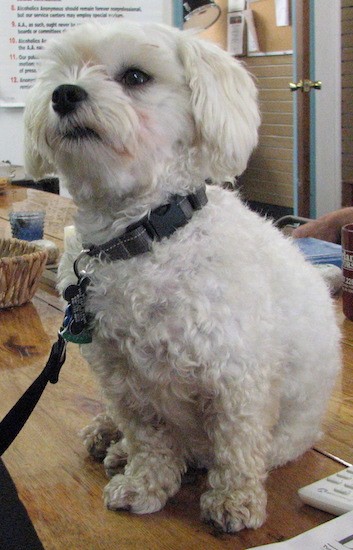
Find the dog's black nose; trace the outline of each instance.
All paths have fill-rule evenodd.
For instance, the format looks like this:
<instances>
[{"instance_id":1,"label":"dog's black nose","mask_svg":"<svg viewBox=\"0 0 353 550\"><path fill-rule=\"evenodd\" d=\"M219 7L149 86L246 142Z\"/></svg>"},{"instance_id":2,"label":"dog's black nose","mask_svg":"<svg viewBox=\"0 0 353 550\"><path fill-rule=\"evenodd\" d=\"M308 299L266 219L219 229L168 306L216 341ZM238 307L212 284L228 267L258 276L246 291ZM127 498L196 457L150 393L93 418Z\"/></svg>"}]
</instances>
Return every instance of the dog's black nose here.
<instances>
[{"instance_id":1,"label":"dog's black nose","mask_svg":"<svg viewBox=\"0 0 353 550\"><path fill-rule=\"evenodd\" d=\"M63 116L72 112L78 107L79 103L87 99L88 95L86 91L82 87L75 85L67 84L58 86L53 92L52 97L52 105L55 112L62 116Z\"/></svg>"}]
</instances>

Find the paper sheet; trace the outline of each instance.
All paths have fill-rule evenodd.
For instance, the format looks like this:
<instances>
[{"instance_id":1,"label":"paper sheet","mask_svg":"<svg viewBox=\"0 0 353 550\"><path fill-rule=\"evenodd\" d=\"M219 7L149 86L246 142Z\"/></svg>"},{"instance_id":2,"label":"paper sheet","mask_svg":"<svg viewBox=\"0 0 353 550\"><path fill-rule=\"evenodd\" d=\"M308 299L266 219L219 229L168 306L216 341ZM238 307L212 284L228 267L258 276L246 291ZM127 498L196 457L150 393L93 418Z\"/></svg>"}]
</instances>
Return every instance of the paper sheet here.
<instances>
[{"instance_id":1,"label":"paper sheet","mask_svg":"<svg viewBox=\"0 0 353 550\"><path fill-rule=\"evenodd\" d=\"M87 21L104 22L125 18L132 20L171 23L172 1L148 0L93 0L92 2L85 0L75 3L71 0L38 0L34 2L26 0L1 0L0 37L0 62L1 70L0 93L0 106L4 107L23 105L29 88L34 84L38 67L38 56L46 41L65 30Z\"/></svg>"},{"instance_id":2,"label":"paper sheet","mask_svg":"<svg viewBox=\"0 0 353 550\"><path fill-rule=\"evenodd\" d=\"M248 550L312 550L346 550L353 549L353 510L319 526L296 537L284 542L265 545L253 548Z\"/></svg>"},{"instance_id":3,"label":"paper sheet","mask_svg":"<svg viewBox=\"0 0 353 550\"><path fill-rule=\"evenodd\" d=\"M256 29L254 21L253 13L251 9L248 9L244 11L247 27L247 47L248 53L259 52L260 50Z\"/></svg>"},{"instance_id":4,"label":"paper sheet","mask_svg":"<svg viewBox=\"0 0 353 550\"><path fill-rule=\"evenodd\" d=\"M289 0L275 0L276 25L279 26L286 26L290 25L290 13Z\"/></svg>"},{"instance_id":5,"label":"paper sheet","mask_svg":"<svg viewBox=\"0 0 353 550\"><path fill-rule=\"evenodd\" d=\"M246 7L246 0L228 0L228 12L237 11L243 11Z\"/></svg>"},{"instance_id":6,"label":"paper sheet","mask_svg":"<svg viewBox=\"0 0 353 550\"><path fill-rule=\"evenodd\" d=\"M246 52L244 50L245 28L245 17L243 12L236 11L228 13L228 52L234 55L242 55Z\"/></svg>"}]
</instances>

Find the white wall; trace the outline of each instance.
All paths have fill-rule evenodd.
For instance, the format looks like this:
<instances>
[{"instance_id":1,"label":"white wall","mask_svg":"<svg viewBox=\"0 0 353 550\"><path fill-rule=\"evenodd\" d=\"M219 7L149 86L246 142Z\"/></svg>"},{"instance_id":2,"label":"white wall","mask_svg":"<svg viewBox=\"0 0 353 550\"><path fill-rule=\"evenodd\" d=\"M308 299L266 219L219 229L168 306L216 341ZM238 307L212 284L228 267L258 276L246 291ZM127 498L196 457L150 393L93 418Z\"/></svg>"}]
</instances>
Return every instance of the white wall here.
<instances>
[{"instance_id":1,"label":"white wall","mask_svg":"<svg viewBox=\"0 0 353 550\"><path fill-rule=\"evenodd\" d=\"M9 160L12 164L23 165L24 160L23 135L23 108L6 108L0 107L0 161L5 161Z\"/></svg>"},{"instance_id":2,"label":"white wall","mask_svg":"<svg viewBox=\"0 0 353 550\"><path fill-rule=\"evenodd\" d=\"M318 91L312 91L314 103L314 131L315 139L312 154L315 159L315 171L314 178L315 182L314 205L313 217L317 217L336 209L340 208L341 204L341 71L341 2L337 0L314 0L315 73L310 78L322 81L322 89Z\"/></svg>"}]
</instances>

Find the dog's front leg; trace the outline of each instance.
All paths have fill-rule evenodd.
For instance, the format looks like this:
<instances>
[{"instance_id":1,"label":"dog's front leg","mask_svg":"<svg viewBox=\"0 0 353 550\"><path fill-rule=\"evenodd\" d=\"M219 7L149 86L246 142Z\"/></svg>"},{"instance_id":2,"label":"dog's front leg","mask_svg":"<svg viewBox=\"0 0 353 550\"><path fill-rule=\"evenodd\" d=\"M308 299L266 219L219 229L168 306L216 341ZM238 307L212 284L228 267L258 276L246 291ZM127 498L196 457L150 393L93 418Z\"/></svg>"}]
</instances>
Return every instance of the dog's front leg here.
<instances>
[{"instance_id":1,"label":"dog's front leg","mask_svg":"<svg viewBox=\"0 0 353 550\"><path fill-rule=\"evenodd\" d=\"M214 462L208 473L208 480L210 489L201 496L201 515L203 520L212 524L223 531L231 533L236 532L244 528L259 528L265 520L267 496L263 483L266 477L265 459L270 437L270 431L266 427L266 423L259 413L258 400L255 405L256 410L251 410L251 399L246 403L241 395L236 400L228 388L223 388L217 399L209 404L206 425L213 448Z\"/></svg>"},{"instance_id":2,"label":"dog's front leg","mask_svg":"<svg viewBox=\"0 0 353 550\"><path fill-rule=\"evenodd\" d=\"M185 461L176 450L172 437L164 426L155 427L143 425L136 427L133 434L125 433L129 448L129 455L128 462L123 475L115 475L106 487L104 493L105 504L110 510L126 509L139 514L152 513L162 509L168 498L174 495L180 487L181 481L181 475L186 469Z\"/></svg>"}]
</instances>

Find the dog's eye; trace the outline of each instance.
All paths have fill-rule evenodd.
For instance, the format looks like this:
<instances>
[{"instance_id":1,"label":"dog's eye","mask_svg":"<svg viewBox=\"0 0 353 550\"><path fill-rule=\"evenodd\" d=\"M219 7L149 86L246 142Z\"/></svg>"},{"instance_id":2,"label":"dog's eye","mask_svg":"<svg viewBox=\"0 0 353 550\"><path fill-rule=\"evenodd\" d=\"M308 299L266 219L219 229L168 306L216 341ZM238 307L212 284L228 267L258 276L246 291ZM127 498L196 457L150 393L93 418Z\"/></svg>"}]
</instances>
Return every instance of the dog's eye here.
<instances>
[{"instance_id":1,"label":"dog's eye","mask_svg":"<svg viewBox=\"0 0 353 550\"><path fill-rule=\"evenodd\" d=\"M145 84L152 79L151 78L151 77L142 71L138 69L134 68L129 68L123 75L121 79L121 82L125 85L131 87L136 86L140 86Z\"/></svg>"}]
</instances>

